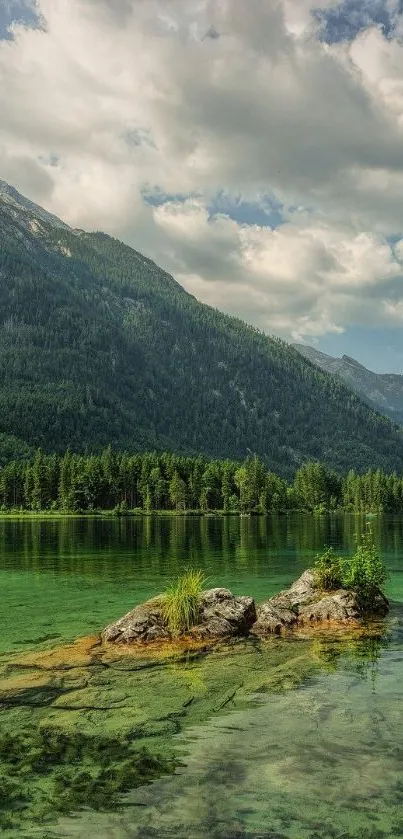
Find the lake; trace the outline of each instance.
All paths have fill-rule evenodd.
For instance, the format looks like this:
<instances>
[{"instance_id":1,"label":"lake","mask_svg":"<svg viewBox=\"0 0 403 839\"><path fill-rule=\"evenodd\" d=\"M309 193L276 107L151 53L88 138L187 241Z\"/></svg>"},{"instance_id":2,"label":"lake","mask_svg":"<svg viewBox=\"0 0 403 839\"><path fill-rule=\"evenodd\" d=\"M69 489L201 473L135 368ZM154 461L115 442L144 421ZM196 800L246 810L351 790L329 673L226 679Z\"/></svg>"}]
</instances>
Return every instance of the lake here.
<instances>
[{"instance_id":1,"label":"lake","mask_svg":"<svg viewBox=\"0 0 403 839\"><path fill-rule=\"evenodd\" d=\"M364 522L353 516L294 516L284 517L156 517L121 519L4 519L0 521L0 579L2 595L0 649L0 825L5 837L74 837L216 839L363 839L403 836L402 798L403 723L400 704L403 669L403 519L374 518L372 525L389 569L388 595L393 602L383 637L334 639L243 641L212 652L157 662L119 655L101 659L87 639L71 645L75 639L90 635L161 589L188 565L204 569L210 585L222 585L262 601L289 584L311 564L316 552L329 544L344 552L354 550L354 535Z\"/></svg>"}]
</instances>

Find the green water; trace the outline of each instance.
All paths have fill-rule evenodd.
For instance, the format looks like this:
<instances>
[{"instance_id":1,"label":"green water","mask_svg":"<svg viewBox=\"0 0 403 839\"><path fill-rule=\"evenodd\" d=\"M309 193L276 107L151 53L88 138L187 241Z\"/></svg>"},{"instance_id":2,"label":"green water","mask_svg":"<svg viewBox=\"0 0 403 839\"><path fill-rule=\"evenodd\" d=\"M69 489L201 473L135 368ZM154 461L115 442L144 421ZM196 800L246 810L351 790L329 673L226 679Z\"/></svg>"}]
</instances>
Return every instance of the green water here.
<instances>
[{"instance_id":1,"label":"green water","mask_svg":"<svg viewBox=\"0 0 403 839\"><path fill-rule=\"evenodd\" d=\"M403 716L400 709L403 668L403 520L374 519L373 525L391 574L387 591L393 602L381 640L270 640L266 642L240 642L222 650L149 663L129 657L102 659L93 652L76 661L35 658L74 638L94 632L161 588L187 564L203 568L213 585L224 585L262 600L289 584L311 563L315 552L328 543L344 551L353 550L354 533L361 523L353 517L297 517L289 518L206 518L103 520L0 521L0 580L2 595L0 649L0 824L4 837L101 837L114 838L243 839L377 839L403 836Z\"/></svg>"}]
</instances>

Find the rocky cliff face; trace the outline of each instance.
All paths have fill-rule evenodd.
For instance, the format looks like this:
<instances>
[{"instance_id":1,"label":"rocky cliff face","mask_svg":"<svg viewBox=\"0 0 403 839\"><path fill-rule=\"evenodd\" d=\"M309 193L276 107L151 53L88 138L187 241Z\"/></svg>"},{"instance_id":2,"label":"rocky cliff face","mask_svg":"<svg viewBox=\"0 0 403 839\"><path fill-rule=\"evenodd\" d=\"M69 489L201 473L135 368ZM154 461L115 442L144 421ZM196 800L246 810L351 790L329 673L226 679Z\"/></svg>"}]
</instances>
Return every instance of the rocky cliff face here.
<instances>
[{"instance_id":1,"label":"rocky cliff face","mask_svg":"<svg viewBox=\"0 0 403 839\"><path fill-rule=\"evenodd\" d=\"M14 218L24 222L29 225L33 215L36 219L46 223L55 228L70 230L69 226L58 218L19 193L13 186L0 179L0 201L10 212Z\"/></svg>"}]
</instances>

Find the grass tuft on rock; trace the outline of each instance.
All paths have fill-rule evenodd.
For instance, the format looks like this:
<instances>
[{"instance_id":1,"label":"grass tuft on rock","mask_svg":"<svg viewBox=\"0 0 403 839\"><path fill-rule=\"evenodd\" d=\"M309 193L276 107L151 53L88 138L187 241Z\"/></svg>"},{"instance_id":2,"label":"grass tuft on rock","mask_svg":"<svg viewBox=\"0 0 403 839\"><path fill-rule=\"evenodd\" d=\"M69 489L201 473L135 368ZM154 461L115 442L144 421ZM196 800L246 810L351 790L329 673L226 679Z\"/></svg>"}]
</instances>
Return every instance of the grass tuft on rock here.
<instances>
[{"instance_id":1,"label":"grass tuft on rock","mask_svg":"<svg viewBox=\"0 0 403 839\"><path fill-rule=\"evenodd\" d=\"M206 580L202 571L194 569L188 569L175 581L168 587L161 597L161 606L162 612L166 625L170 632L175 637L184 634L190 630L192 626L197 625L199 618L199 609L200 599Z\"/></svg>"}]
</instances>

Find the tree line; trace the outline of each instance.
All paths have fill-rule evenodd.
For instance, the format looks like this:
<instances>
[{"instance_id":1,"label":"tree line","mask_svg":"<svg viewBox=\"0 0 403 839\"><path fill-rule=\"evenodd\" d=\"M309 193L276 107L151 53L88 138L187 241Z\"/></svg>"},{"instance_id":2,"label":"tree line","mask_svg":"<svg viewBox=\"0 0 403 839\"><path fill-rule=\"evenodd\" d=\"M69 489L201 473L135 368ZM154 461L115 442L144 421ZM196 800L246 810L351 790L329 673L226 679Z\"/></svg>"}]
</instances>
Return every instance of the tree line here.
<instances>
[{"instance_id":1,"label":"tree line","mask_svg":"<svg viewBox=\"0 0 403 839\"><path fill-rule=\"evenodd\" d=\"M359 474L351 469L345 477L338 475L319 462L308 462L299 467L293 480L289 482L268 470L258 456L251 456L241 463L228 460L211 460L201 456L192 458L169 453L148 453L132 454L116 452L109 446L99 455L79 455L67 451L62 455L47 455L39 448L30 461L11 461L0 469L0 506L2 510L88 512L102 510L123 514L132 510L197 511L252 512L348 510L362 512L403 512L403 477L396 474L386 474L380 470Z\"/></svg>"}]
</instances>

